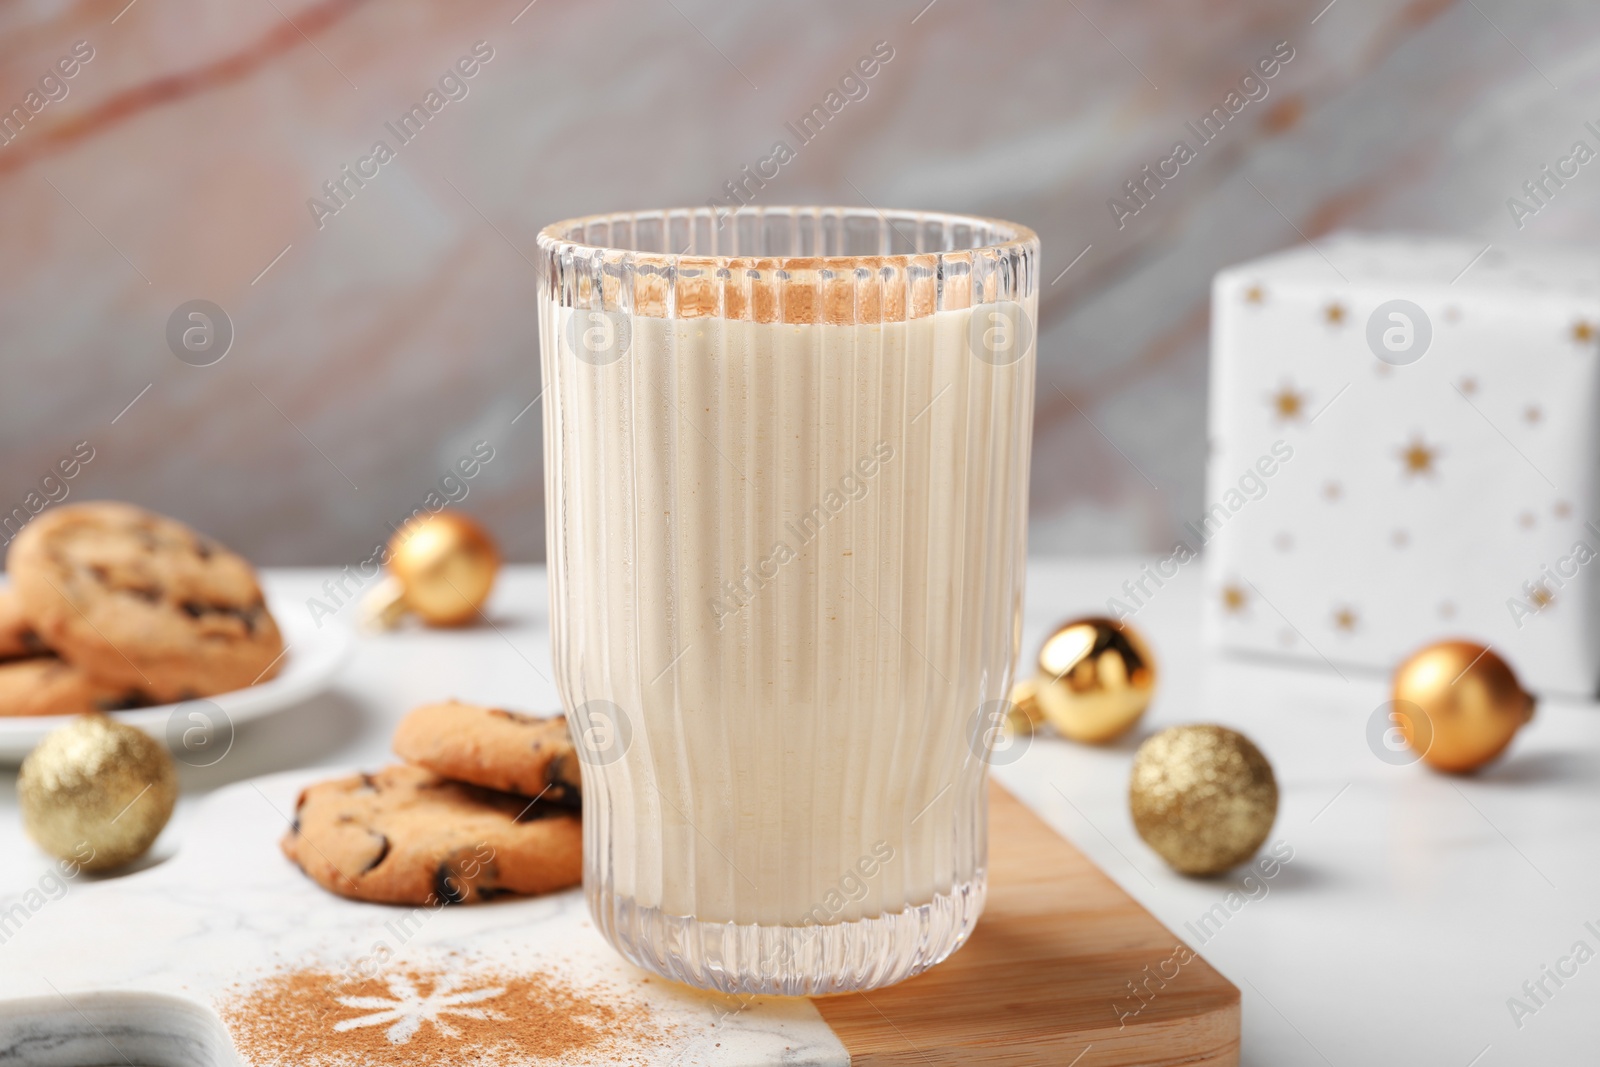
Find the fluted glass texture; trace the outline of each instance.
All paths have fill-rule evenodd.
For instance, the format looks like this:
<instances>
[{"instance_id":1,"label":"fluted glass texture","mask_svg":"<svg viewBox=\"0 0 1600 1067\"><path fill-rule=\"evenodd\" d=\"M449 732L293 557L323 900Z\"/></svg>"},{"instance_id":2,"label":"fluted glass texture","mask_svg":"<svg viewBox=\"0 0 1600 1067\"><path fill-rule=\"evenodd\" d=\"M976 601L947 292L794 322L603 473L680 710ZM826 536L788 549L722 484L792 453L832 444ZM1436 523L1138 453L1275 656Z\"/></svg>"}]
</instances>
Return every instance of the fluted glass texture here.
<instances>
[{"instance_id":1,"label":"fluted glass texture","mask_svg":"<svg viewBox=\"0 0 1600 1067\"><path fill-rule=\"evenodd\" d=\"M1030 230L1004 222L942 214L834 207L636 212L560 222L540 233L540 302L551 622L556 681L583 757L585 888L597 925L627 958L672 978L726 991L808 994L874 988L928 968L962 944L982 908L986 851L985 769L1019 642L1035 354L1038 242Z\"/></svg>"}]
</instances>

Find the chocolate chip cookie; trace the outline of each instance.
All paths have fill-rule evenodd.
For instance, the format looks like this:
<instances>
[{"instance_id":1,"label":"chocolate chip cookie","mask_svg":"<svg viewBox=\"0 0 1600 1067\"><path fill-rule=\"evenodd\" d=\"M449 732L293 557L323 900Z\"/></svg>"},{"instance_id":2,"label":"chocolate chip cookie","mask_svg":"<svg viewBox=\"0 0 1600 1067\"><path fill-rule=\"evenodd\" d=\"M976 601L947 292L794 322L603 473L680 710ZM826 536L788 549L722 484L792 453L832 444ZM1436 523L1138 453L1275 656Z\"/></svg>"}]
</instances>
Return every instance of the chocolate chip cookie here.
<instances>
[{"instance_id":1,"label":"chocolate chip cookie","mask_svg":"<svg viewBox=\"0 0 1600 1067\"><path fill-rule=\"evenodd\" d=\"M139 691L99 682L77 667L53 656L46 656L0 663L0 717L72 715L139 707L148 702Z\"/></svg>"},{"instance_id":2,"label":"chocolate chip cookie","mask_svg":"<svg viewBox=\"0 0 1600 1067\"><path fill-rule=\"evenodd\" d=\"M23 611L20 599L12 589L0 590L0 661L42 655L49 651L40 639Z\"/></svg>"},{"instance_id":3,"label":"chocolate chip cookie","mask_svg":"<svg viewBox=\"0 0 1600 1067\"><path fill-rule=\"evenodd\" d=\"M282 841L282 850L315 882L336 894L372 902L419 905L472 903L508 893L533 894L560 890L580 883L582 874L582 828L577 814L518 796L448 780L420 767L392 766L373 774L364 774L317 784L300 793L294 826Z\"/></svg>"},{"instance_id":4,"label":"chocolate chip cookie","mask_svg":"<svg viewBox=\"0 0 1600 1067\"><path fill-rule=\"evenodd\" d=\"M284 644L248 562L176 521L126 504L100 502L57 507L33 519L12 542L6 565L25 614L43 642L67 660L111 685L137 688L158 703L200 697L248 686L271 675L278 667Z\"/></svg>"},{"instance_id":5,"label":"chocolate chip cookie","mask_svg":"<svg viewBox=\"0 0 1600 1067\"><path fill-rule=\"evenodd\" d=\"M393 738L393 750L406 760L447 777L556 804L578 807L581 799L580 762L563 715L541 717L505 710L452 701L419 707L402 720Z\"/></svg>"}]
</instances>

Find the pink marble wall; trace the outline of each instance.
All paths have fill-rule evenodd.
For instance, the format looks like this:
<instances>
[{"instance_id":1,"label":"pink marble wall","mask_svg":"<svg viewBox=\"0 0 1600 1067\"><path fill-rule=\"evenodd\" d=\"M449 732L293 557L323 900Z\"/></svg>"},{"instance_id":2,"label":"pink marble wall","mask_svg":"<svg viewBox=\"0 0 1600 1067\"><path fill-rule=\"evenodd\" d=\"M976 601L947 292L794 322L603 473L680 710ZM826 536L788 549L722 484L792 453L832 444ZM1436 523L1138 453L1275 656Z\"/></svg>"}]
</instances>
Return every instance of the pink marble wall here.
<instances>
[{"instance_id":1,"label":"pink marble wall","mask_svg":"<svg viewBox=\"0 0 1600 1067\"><path fill-rule=\"evenodd\" d=\"M1458 231L1495 243L1593 239L1600 230L1600 171L1585 173L1519 231L1504 202L1600 115L1600 12L1592 4L1367 0L1012 3L725 5L698 0L449 4L352 0L67 0L0 6L0 107L27 106L29 91L81 40L94 52L0 151L0 511L9 510L80 440L96 450L71 494L124 497L185 518L269 563L358 560L479 439L497 451L465 500L518 559L542 554L539 409L519 415L539 391L531 258L537 229L555 219L598 210L703 202L776 140L879 40L895 57L761 195L764 202L841 202L978 211L1027 221L1043 235L1047 282L1043 303L1033 542L1040 552L1158 548L1201 506L1208 277L1219 266L1343 226ZM1120 229L1106 203L1283 40L1294 52L1266 89ZM319 227L306 202L375 141L481 40L494 54L413 140ZM237 334L225 359L202 368L175 359L164 336L172 309L195 298L223 306Z\"/></svg>"}]
</instances>

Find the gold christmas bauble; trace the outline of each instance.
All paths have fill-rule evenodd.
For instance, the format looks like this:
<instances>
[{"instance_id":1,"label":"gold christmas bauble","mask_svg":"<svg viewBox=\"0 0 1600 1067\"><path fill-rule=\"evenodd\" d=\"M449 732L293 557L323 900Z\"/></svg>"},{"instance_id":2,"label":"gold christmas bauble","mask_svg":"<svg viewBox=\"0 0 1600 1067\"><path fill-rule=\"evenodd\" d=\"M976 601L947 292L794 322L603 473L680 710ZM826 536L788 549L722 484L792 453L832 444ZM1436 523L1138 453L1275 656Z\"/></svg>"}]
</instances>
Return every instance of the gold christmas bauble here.
<instances>
[{"instance_id":1,"label":"gold christmas bauble","mask_svg":"<svg viewBox=\"0 0 1600 1067\"><path fill-rule=\"evenodd\" d=\"M1207 875L1223 872L1249 859L1266 839L1275 818L1279 794L1271 766L1259 749L1241 734L1217 725L1188 725L1169 728L1145 740L1135 755L1129 794L1130 808L1138 834L1175 869L1184 874Z\"/></svg>"},{"instance_id":2,"label":"gold christmas bauble","mask_svg":"<svg viewBox=\"0 0 1600 1067\"><path fill-rule=\"evenodd\" d=\"M156 839L172 813L179 792L175 766L165 746L139 730L101 715L88 715L46 735L23 762L18 777L18 791L25 830L48 853L90 872L118 867L142 855Z\"/></svg>"},{"instance_id":3,"label":"gold christmas bauble","mask_svg":"<svg viewBox=\"0 0 1600 1067\"><path fill-rule=\"evenodd\" d=\"M409 523L399 529L389 543L389 577L366 602L369 620L380 626L392 626L409 610L431 626L460 626L474 620L489 597L501 562L495 543L481 525L459 512L445 510Z\"/></svg>"},{"instance_id":4,"label":"gold christmas bauble","mask_svg":"<svg viewBox=\"0 0 1600 1067\"><path fill-rule=\"evenodd\" d=\"M1043 643L1038 658L1037 703L1044 716L1057 731L1072 740L1097 744L1111 741L1134 725L1149 705L1157 680L1156 664L1143 640L1131 626L1105 617L1088 617L1065 622Z\"/></svg>"},{"instance_id":5,"label":"gold christmas bauble","mask_svg":"<svg viewBox=\"0 0 1600 1067\"><path fill-rule=\"evenodd\" d=\"M1512 669L1496 653L1470 641L1450 640L1429 645L1405 660L1396 670L1392 686L1393 715L1408 745L1432 768L1453 773L1471 772L1496 758L1508 746L1514 734L1532 717L1536 699L1522 689Z\"/></svg>"}]
</instances>

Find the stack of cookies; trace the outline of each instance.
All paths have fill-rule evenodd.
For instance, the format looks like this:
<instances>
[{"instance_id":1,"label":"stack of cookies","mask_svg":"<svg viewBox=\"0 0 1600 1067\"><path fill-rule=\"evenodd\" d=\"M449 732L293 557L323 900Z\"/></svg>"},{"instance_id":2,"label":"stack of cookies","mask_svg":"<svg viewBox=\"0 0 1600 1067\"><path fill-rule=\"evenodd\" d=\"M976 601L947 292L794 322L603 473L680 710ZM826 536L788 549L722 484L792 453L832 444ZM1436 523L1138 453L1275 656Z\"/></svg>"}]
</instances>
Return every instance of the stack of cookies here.
<instances>
[{"instance_id":1,"label":"stack of cookies","mask_svg":"<svg viewBox=\"0 0 1600 1067\"><path fill-rule=\"evenodd\" d=\"M0 591L0 716L62 715L121 709L204 697L249 686L272 676L281 665L285 646L249 562L176 521L126 504L98 502L57 507L30 521L12 542L5 561L10 587Z\"/></svg>"},{"instance_id":2,"label":"stack of cookies","mask_svg":"<svg viewBox=\"0 0 1600 1067\"><path fill-rule=\"evenodd\" d=\"M484 901L503 894L539 894L578 885L582 878L581 779L578 756L562 715L541 717L453 701L419 707L402 721L394 737L394 750L409 763L313 785L300 793L293 826L282 842L283 852L321 887L345 897L381 903L436 906Z\"/></svg>"}]
</instances>

